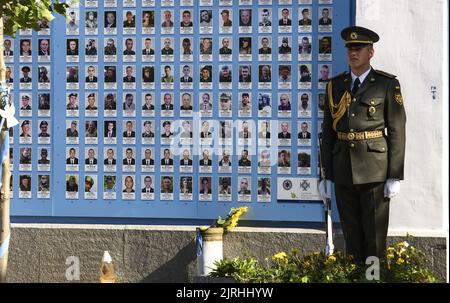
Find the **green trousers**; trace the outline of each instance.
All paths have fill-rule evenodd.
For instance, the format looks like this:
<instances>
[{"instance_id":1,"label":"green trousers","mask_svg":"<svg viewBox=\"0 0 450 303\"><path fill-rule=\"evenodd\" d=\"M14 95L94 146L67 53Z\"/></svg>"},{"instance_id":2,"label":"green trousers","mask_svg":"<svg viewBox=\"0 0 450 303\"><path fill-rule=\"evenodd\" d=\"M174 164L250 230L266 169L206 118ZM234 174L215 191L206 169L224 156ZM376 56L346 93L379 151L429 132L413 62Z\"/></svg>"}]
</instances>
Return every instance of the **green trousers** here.
<instances>
[{"instance_id":1,"label":"green trousers","mask_svg":"<svg viewBox=\"0 0 450 303\"><path fill-rule=\"evenodd\" d=\"M384 182L355 185L345 185L335 184L336 200L346 246L346 252L354 257L357 262L365 262L367 257L376 256L380 258L384 258L386 254L386 242L389 220L389 203L390 199L384 197Z\"/></svg>"}]
</instances>

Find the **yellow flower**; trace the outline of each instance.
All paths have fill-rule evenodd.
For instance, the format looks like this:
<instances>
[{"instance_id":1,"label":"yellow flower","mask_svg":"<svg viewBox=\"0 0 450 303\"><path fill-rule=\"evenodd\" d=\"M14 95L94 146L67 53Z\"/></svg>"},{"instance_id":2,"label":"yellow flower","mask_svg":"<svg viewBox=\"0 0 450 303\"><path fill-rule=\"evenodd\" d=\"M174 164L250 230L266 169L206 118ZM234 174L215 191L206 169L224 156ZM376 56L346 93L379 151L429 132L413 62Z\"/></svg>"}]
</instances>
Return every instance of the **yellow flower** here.
<instances>
[{"instance_id":1,"label":"yellow flower","mask_svg":"<svg viewBox=\"0 0 450 303\"><path fill-rule=\"evenodd\" d=\"M389 259L393 259L394 258L394 254L387 254L387 258Z\"/></svg>"},{"instance_id":2,"label":"yellow flower","mask_svg":"<svg viewBox=\"0 0 450 303\"><path fill-rule=\"evenodd\" d=\"M330 264L336 261L336 257L332 255L331 255L326 259L325 264Z\"/></svg>"},{"instance_id":3,"label":"yellow flower","mask_svg":"<svg viewBox=\"0 0 450 303\"><path fill-rule=\"evenodd\" d=\"M288 263L288 255L284 252L280 252L278 253L274 255L273 255L272 259L275 261L282 263Z\"/></svg>"},{"instance_id":4,"label":"yellow flower","mask_svg":"<svg viewBox=\"0 0 450 303\"><path fill-rule=\"evenodd\" d=\"M399 258L396 263L399 265L403 264L405 262L404 259L400 258Z\"/></svg>"}]
</instances>

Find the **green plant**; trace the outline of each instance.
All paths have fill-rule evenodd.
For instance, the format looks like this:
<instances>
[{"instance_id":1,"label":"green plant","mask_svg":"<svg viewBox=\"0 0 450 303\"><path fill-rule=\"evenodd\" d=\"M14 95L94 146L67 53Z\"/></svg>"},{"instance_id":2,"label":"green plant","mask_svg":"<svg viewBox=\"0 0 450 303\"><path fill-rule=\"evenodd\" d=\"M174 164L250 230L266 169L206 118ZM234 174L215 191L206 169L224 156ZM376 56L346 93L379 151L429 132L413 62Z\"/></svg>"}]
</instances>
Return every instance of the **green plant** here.
<instances>
[{"instance_id":1,"label":"green plant","mask_svg":"<svg viewBox=\"0 0 450 303\"><path fill-rule=\"evenodd\" d=\"M438 281L427 265L427 260L424 253L408 243L407 241L403 241L392 246L388 247L386 261L382 273L382 279L391 282L410 282L433 283Z\"/></svg>"},{"instance_id":2,"label":"green plant","mask_svg":"<svg viewBox=\"0 0 450 303\"><path fill-rule=\"evenodd\" d=\"M38 22L43 20L50 21L54 20L53 12L55 12L66 17L66 11L69 6L69 4L61 2L57 0L52 1L50 0L38 0L40 1L32 0L0 0L0 15L4 20L4 34L14 37L18 29L32 29L39 32L40 28ZM73 5L79 1L72 1Z\"/></svg>"},{"instance_id":3,"label":"green plant","mask_svg":"<svg viewBox=\"0 0 450 303\"><path fill-rule=\"evenodd\" d=\"M244 259L237 258L233 259L226 259L214 262L215 268L210 274L211 277L223 277L232 278L238 281L242 282L251 283L255 283L264 282L268 278L265 270L259 265L257 260L250 258Z\"/></svg>"},{"instance_id":4,"label":"green plant","mask_svg":"<svg viewBox=\"0 0 450 303\"><path fill-rule=\"evenodd\" d=\"M295 249L292 253L280 252L266 259L266 264L261 266L255 258L224 260L215 263L216 268L210 275L214 277L229 277L241 282L263 282L276 283L283 282L306 283L339 283L368 282L365 276L366 266L355 262L351 256L346 256L337 251L333 255L327 256L321 252L314 252L301 258ZM381 264L380 282L388 283L393 282L421 282L432 283L438 281L427 266L427 262L424 254L416 248L403 241L387 249L387 261Z\"/></svg>"}]
</instances>

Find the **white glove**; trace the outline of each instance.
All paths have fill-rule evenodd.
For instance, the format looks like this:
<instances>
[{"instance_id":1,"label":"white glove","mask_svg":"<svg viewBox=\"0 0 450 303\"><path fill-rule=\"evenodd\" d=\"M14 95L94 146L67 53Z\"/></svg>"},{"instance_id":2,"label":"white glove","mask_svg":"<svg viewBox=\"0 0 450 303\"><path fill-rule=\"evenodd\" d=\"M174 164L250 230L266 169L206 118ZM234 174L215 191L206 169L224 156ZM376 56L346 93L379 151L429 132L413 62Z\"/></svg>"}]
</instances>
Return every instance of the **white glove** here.
<instances>
[{"instance_id":1,"label":"white glove","mask_svg":"<svg viewBox=\"0 0 450 303\"><path fill-rule=\"evenodd\" d=\"M332 181L328 180L321 180L319 184L319 192L321 197L324 202L327 200L325 199L331 199Z\"/></svg>"},{"instance_id":2,"label":"white glove","mask_svg":"<svg viewBox=\"0 0 450 303\"><path fill-rule=\"evenodd\" d=\"M400 190L400 181L396 179L388 179L385 184L384 189L384 196L389 199L394 197L399 194Z\"/></svg>"}]
</instances>

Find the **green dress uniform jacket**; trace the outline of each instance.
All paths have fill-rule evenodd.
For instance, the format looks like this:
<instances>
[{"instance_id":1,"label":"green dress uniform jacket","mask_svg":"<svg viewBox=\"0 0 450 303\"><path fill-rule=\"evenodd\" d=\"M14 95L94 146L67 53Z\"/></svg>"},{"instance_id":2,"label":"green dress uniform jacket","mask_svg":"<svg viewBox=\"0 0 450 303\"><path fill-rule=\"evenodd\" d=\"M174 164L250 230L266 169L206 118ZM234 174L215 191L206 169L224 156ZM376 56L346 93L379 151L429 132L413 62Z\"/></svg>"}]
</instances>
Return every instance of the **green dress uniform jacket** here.
<instances>
[{"instance_id":1,"label":"green dress uniform jacket","mask_svg":"<svg viewBox=\"0 0 450 303\"><path fill-rule=\"evenodd\" d=\"M405 142L405 132L406 116L399 82L396 77L387 73L372 69L350 101L348 108L336 126L336 132L333 128L333 123L328 96L330 85L328 83L324 115L322 156L326 179L333 181L337 184L348 185L355 185L380 182L384 182L388 179L394 179L403 180L404 172ZM337 105L346 91L351 92L352 77L350 73L346 72L331 78L333 104ZM370 131L383 130L383 137L361 140L338 140L337 132L347 133Z\"/></svg>"}]
</instances>

